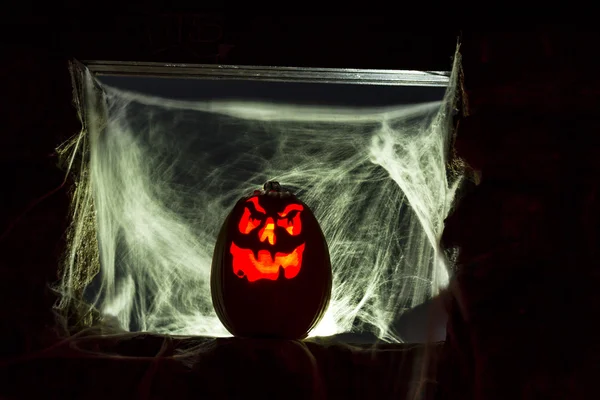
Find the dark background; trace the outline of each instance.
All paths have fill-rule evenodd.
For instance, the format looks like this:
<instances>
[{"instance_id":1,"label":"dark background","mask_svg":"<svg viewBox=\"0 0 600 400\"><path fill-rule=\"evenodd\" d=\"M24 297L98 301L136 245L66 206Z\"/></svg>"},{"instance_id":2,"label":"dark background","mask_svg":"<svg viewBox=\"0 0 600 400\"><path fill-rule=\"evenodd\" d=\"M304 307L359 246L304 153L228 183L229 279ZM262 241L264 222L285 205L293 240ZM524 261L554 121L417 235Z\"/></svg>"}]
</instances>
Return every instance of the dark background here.
<instances>
[{"instance_id":1,"label":"dark background","mask_svg":"<svg viewBox=\"0 0 600 400\"><path fill-rule=\"evenodd\" d=\"M357 15L351 16L319 15L249 15L245 13L208 13L180 6L175 1L168 8L156 9L146 3L143 8L125 4L111 11L105 7L98 7L92 11L74 8L50 15L39 12L35 15L5 15L4 28L17 34L9 35L8 45L26 46L58 55L75 56L82 60L159 61L191 63L277 66L404 69L443 71L448 69L449 61L455 49L461 27L451 24L436 23L433 28L420 21L398 21L398 16L381 16Z\"/></svg>"},{"instance_id":2,"label":"dark background","mask_svg":"<svg viewBox=\"0 0 600 400\"><path fill-rule=\"evenodd\" d=\"M5 87L2 110L5 123L0 154L4 185L0 223L2 227L3 271L11 280L4 304L16 304L6 308L7 334L13 335L16 345L9 345L6 352L19 352L31 340L36 341L39 337L27 334L31 328L34 332L51 323L52 317L48 311L55 299L46 286L57 278L57 263L62 253L67 217L69 184L48 195L62 184L64 175L58 167L54 148L80 129L73 105L67 63L70 58L105 60L262 65L397 69L450 70L459 31L455 28L445 31L401 30L395 19L379 16L271 16L194 12L185 7L162 11L147 6L137 13L127 10L111 13L102 8L89 12L75 8L51 14L6 14L2 28L6 39L2 69Z\"/></svg>"},{"instance_id":3,"label":"dark background","mask_svg":"<svg viewBox=\"0 0 600 400\"><path fill-rule=\"evenodd\" d=\"M63 172L56 168L55 146L80 129L72 105L66 62L68 58L269 65L440 70L448 69L457 39L461 34L467 111L459 121L455 150L472 166L476 188L467 194L445 225L444 245L461 247L455 285L461 289L462 307L454 296L446 304L450 317L446 342L440 349L439 372L434 378L437 399L595 399L600 351L594 324L600 312L598 258L600 216L598 106L600 96L598 32L579 31L577 26L527 26L519 32L487 27L487 32L449 19L450 29L400 24L397 16L303 17L195 13L190 7L171 5L169 12L144 4L133 9L99 7L92 14L73 1L73 10L37 10L37 16L7 13L2 16L2 136L0 154L2 177L0 257L2 281L0 354L8 356L34 351L57 341L51 307L55 299L46 284L56 279L67 219L69 185L62 186ZM27 391L31 397L84 393L108 394L111 386L125 388L144 374L130 364L118 363L88 367L53 360L21 369L4 369L2 387L12 398ZM384 383L405 382L407 378L382 360L390 352L371 352L365 369L354 371L359 355L325 350L318 360L341 361L328 374L331 393L359 396L351 383L364 377L371 383L364 398L381 398ZM164 398L177 388L191 397L200 386L191 383L183 387L169 374ZM244 363L214 363L217 382L228 367ZM80 376L61 387L67 372ZM250 389L234 380L228 388ZM231 353L221 354L221 359L237 360ZM251 344L239 344L239 349L251 351ZM111 385L97 376L111 376Z\"/></svg>"}]
</instances>

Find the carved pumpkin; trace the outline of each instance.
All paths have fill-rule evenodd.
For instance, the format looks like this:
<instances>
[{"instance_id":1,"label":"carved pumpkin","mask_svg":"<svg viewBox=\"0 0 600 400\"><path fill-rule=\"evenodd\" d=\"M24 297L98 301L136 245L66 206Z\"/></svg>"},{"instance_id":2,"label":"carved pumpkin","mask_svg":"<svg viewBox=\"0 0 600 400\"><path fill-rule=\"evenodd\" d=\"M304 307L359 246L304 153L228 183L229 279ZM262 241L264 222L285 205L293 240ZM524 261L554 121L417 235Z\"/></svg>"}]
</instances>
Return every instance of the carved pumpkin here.
<instances>
[{"instance_id":1,"label":"carved pumpkin","mask_svg":"<svg viewBox=\"0 0 600 400\"><path fill-rule=\"evenodd\" d=\"M238 201L222 226L214 251L211 274L211 291L213 303L218 316L226 328L235 336L254 337L272 337L292 339L303 339L321 318L328 304L331 292L332 272L327 244L318 222L309 208L290 192L284 189L276 182L267 182L262 190L256 190L253 194Z\"/></svg>"}]
</instances>

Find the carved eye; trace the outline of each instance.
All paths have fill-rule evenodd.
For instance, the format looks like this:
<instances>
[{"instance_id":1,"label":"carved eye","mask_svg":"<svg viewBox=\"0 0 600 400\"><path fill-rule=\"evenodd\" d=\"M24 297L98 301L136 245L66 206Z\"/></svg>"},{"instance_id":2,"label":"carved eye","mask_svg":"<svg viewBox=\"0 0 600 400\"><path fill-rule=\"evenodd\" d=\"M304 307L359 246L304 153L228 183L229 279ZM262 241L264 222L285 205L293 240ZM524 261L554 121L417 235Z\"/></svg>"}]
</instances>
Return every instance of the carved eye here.
<instances>
[{"instance_id":1,"label":"carved eye","mask_svg":"<svg viewBox=\"0 0 600 400\"><path fill-rule=\"evenodd\" d=\"M250 210L247 208L245 208L244 213L241 218L239 224L239 231L243 234L248 234L258 227L261 222L261 220L253 217Z\"/></svg>"},{"instance_id":2,"label":"carved eye","mask_svg":"<svg viewBox=\"0 0 600 400\"><path fill-rule=\"evenodd\" d=\"M300 213L303 209L302 205L295 204L291 204L286 207L283 212L279 213L280 217L277 222L277 226L284 228L290 235L295 236L300 234L302 230L302 226L300 217Z\"/></svg>"},{"instance_id":3,"label":"carved eye","mask_svg":"<svg viewBox=\"0 0 600 400\"><path fill-rule=\"evenodd\" d=\"M266 212L260 205L257 198L253 197L248 200L248 205L244 208L244 212L239 222L238 226L240 233L248 234L258 227L261 223L264 216Z\"/></svg>"}]
</instances>

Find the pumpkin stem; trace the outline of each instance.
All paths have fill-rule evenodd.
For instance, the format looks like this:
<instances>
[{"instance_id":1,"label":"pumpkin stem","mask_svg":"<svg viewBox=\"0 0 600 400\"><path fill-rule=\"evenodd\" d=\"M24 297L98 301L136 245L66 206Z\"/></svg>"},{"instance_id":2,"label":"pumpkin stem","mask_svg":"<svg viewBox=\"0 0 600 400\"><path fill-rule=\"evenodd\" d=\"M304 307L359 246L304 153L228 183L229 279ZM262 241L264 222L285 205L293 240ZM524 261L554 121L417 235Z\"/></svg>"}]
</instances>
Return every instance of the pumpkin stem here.
<instances>
[{"instance_id":1,"label":"pumpkin stem","mask_svg":"<svg viewBox=\"0 0 600 400\"><path fill-rule=\"evenodd\" d=\"M265 191L269 192L270 191L281 192L282 190L282 188L278 181L269 181L265 183L263 187Z\"/></svg>"}]
</instances>

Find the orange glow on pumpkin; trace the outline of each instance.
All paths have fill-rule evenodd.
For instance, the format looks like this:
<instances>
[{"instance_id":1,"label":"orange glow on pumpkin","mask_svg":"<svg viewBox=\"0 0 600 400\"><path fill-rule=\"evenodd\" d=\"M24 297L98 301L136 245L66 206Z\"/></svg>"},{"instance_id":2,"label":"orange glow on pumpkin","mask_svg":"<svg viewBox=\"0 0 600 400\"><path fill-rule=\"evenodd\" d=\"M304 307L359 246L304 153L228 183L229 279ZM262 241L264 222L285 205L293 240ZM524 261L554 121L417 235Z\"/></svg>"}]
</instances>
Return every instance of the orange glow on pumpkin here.
<instances>
[{"instance_id":1,"label":"orange glow on pumpkin","mask_svg":"<svg viewBox=\"0 0 600 400\"><path fill-rule=\"evenodd\" d=\"M251 211L246 207L238 225L239 231L244 234L248 234L259 226L262 219L253 217ZM253 203L254 207L256 211L262 214L266 214L266 212L262 206L261 207L258 201L258 198L254 197L247 201Z\"/></svg>"},{"instance_id":2,"label":"orange glow on pumpkin","mask_svg":"<svg viewBox=\"0 0 600 400\"><path fill-rule=\"evenodd\" d=\"M245 207L244 213L240 220L238 227L240 232L244 234L249 234L253 230L259 226L261 222L260 219L251 218L251 213L249 209Z\"/></svg>"},{"instance_id":3,"label":"orange glow on pumpkin","mask_svg":"<svg viewBox=\"0 0 600 400\"><path fill-rule=\"evenodd\" d=\"M277 225L285 229L290 235L295 236L300 234L302 230L302 226L300 216L300 211L303 211L303 206L298 204L290 204L278 215L283 218L277 220ZM293 217L289 219L288 214L294 211L297 211Z\"/></svg>"},{"instance_id":4,"label":"orange glow on pumpkin","mask_svg":"<svg viewBox=\"0 0 600 400\"><path fill-rule=\"evenodd\" d=\"M265 250L260 250L256 258L251 249L240 249L233 241L229 250L233 256L233 272L242 279L245 275L250 283L261 279L278 280L280 267L284 269L284 275L286 279L292 279L300 272L305 244L296 247L291 253L287 254L279 252L275 253L274 260L269 251Z\"/></svg>"},{"instance_id":5,"label":"orange glow on pumpkin","mask_svg":"<svg viewBox=\"0 0 600 400\"><path fill-rule=\"evenodd\" d=\"M278 213L281 218L286 217L290 212L295 211L303 211L303 206L299 204L291 204L287 206L286 207L283 212L279 213Z\"/></svg>"},{"instance_id":6,"label":"orange glow on pumpkin","mask_svg":"<svg viewBox=\"0 0 600 400\"><path fill-rule=\"evenodd\" d=\"M288 279L294 278L299 273L302 263L302 255L305 247L304 243L294 249L291 253L275 252L273 260L272 251L260 249L255 257L253 249L242 249L232 242L230 251L233 256L233 271L240 278L247 277L250 282L260 279L278 280L280 267L284 269L284 276ZM261 227L257 232L258 238L261 243L267 242L271 247L277 243L276 230L277 226L283 228L289 235L294 236L300 235L302 231L302 224L300 214L305 208L299 204L288 204L282 212L277 213L278 217L266 216L267 212L259 203L259 197L252 197L246 201L254 206L246 206L238 224L239 232L245 235L249 234Z\"/></svg>"},{"instance_id":7,"label":"orange glow on pumpkin","mask_svg":"<svg viewBox=\"0 0 600 400\"><path fill-rule=\"evenodd\" d=\"M296 214L292 219L286 218L279 219L277 222L277 226L284 228L290 235L295 236L301 234L302 226L299 214Z\"/></svg>"},{"instance_id":8,"label":"orange glow on pumpkin","mask_svg":"<svg viewBox=\"0 0 600 400\"><path fill-rule=\"evenodd\" d=\"M259 241L264 242L267 238L270 245L274 245L276 241L276 238L274 230L275 230L275 224L273 218L269 217L266 222L264 227L259 231Z\"/></svg>"},{"instance_id":9,"label":"orange glow on pumpkin","mask_svg":"<svg viewBox=\"0 0 600 400\"><path fill-rule=\"evenodd\" d=\"M266 212L264 208L260 205L257 197L252 197L247 201L253 203L254 206L257 211L263 214L266 214Z\"/></svg>"}]
</instances>

